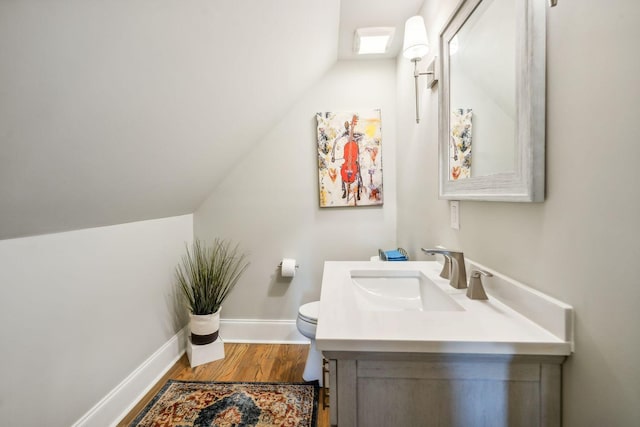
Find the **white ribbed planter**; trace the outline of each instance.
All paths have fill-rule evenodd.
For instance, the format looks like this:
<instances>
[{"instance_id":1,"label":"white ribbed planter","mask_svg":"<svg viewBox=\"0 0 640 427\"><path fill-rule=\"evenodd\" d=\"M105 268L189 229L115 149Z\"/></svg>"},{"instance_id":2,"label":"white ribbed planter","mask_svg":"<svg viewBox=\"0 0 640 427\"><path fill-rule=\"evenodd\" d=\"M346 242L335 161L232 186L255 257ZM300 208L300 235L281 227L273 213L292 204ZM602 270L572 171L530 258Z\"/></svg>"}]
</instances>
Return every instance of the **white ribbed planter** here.
<instances>
[{"instance_id":1,"label":"white ribbed planter","mask_svg":"<svg viewBox=\"0 0 640 427\"><path fill-rule=\"evenodd\" d=\"M194 345L205 345L214 342L218 337L220 325L220 308L216 313L205 315L198 315L190 314L190 324L191 340Z\"/></svg>"}]
</instances>

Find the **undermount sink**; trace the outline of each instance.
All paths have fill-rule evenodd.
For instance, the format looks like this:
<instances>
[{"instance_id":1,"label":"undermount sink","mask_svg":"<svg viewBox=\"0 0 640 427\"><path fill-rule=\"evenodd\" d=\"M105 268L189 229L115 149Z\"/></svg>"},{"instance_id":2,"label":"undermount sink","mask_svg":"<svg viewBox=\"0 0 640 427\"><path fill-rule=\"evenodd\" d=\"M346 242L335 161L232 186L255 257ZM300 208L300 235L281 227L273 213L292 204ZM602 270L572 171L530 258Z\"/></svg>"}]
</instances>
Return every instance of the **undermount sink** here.
<instances>
[{"instance_id":1,"label":"undermount sink","mask_svg":"<svg viewBox=\"0 0 640 427\"><path fill-rule=\"evenodd\" d=\"M324 265L316 339L317 348L322 351L349 352L370 352L490 354L571 355L573 343L572 307L495 272L486 284L489 300L474 300L467 297L465 289L452 288L448 280L439 276L443 264L433 261L377 262L366 261L326 261ZM467 259L470 271L474 269L489 271L487 267Z\"/></svg>"},{"instance_id":2,"label":"undermount sink","mask_svg":"<svg viewBox=\"0 0 640 427\"><path fill-rule=\"evenodd\" d=\"M425 274L417 270L351 270L350 275L355 291L355 300L359 309L377 311L464 311L464 309L445 292L428 278Z\"/></svg>"}]
</instances>

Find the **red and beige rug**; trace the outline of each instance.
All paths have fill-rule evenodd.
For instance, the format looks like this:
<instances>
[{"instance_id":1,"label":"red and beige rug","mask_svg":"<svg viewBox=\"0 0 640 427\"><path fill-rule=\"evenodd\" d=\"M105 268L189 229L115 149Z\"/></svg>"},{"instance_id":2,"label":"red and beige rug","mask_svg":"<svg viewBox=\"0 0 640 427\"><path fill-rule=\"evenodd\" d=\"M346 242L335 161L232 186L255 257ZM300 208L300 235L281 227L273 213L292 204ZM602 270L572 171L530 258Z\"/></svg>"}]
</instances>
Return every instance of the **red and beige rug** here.
<instances>
[{"instance_id":1,"label":"red and beige rug","mask_svg":"<svg viewBox=\"0 0 640 427\"><path fill-rule=\"evenodd\" d=\"M212 427L317 427L317 417L318 385L311 383L248 383L187 381L169 380L132 423L129 427Z\"/></svg>"}]
</instances>

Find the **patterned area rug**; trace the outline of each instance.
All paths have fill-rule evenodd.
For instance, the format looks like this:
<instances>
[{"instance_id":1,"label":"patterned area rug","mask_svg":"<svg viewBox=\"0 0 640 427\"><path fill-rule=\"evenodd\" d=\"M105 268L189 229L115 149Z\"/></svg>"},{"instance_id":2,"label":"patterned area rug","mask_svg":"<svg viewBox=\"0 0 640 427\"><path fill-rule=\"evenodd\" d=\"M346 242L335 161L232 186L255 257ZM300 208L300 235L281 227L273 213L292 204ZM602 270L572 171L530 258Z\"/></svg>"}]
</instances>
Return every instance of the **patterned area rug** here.
<instances>
[{"instance_id":1,"label":"patterned area rug","mask_svg":"<svg viewBox=\"0 0 640 427\"><path fill-rule=\"evenodd\" d=\"M313 383L245 383L188 381L168 380L167 384L159 391L129 427L184 427L191 426L202 427L206 426L225 427L317 427L317 409L318 385Z\"/></svg>"}]
</instances>

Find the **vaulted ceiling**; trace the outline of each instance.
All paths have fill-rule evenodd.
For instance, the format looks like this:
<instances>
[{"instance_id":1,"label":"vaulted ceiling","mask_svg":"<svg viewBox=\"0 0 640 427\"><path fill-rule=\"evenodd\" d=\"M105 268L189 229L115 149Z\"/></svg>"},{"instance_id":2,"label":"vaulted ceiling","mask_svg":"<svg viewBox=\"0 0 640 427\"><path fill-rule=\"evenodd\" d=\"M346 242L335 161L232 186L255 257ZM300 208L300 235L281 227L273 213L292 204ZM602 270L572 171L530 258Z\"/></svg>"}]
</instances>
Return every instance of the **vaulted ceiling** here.
<instances>
[{"instance_id":1,"label":"vaulted ceiling","mask_svg":"<svg viewBox=\"0 0 640 427\"><path fill-rule=\"evenodd\" d=\"M397 33L391 57L399 50L403 20L419 11L422 0L327 0L319 2L292 0L194 0L187 2L176 0L58 0L54 1L22 0L0 3L0 239L192 213L215 187L220 178L270 129L301 94L339 59L350 59L353 30L360 26L397 26Z\"/></svg>"}]
</instances>

